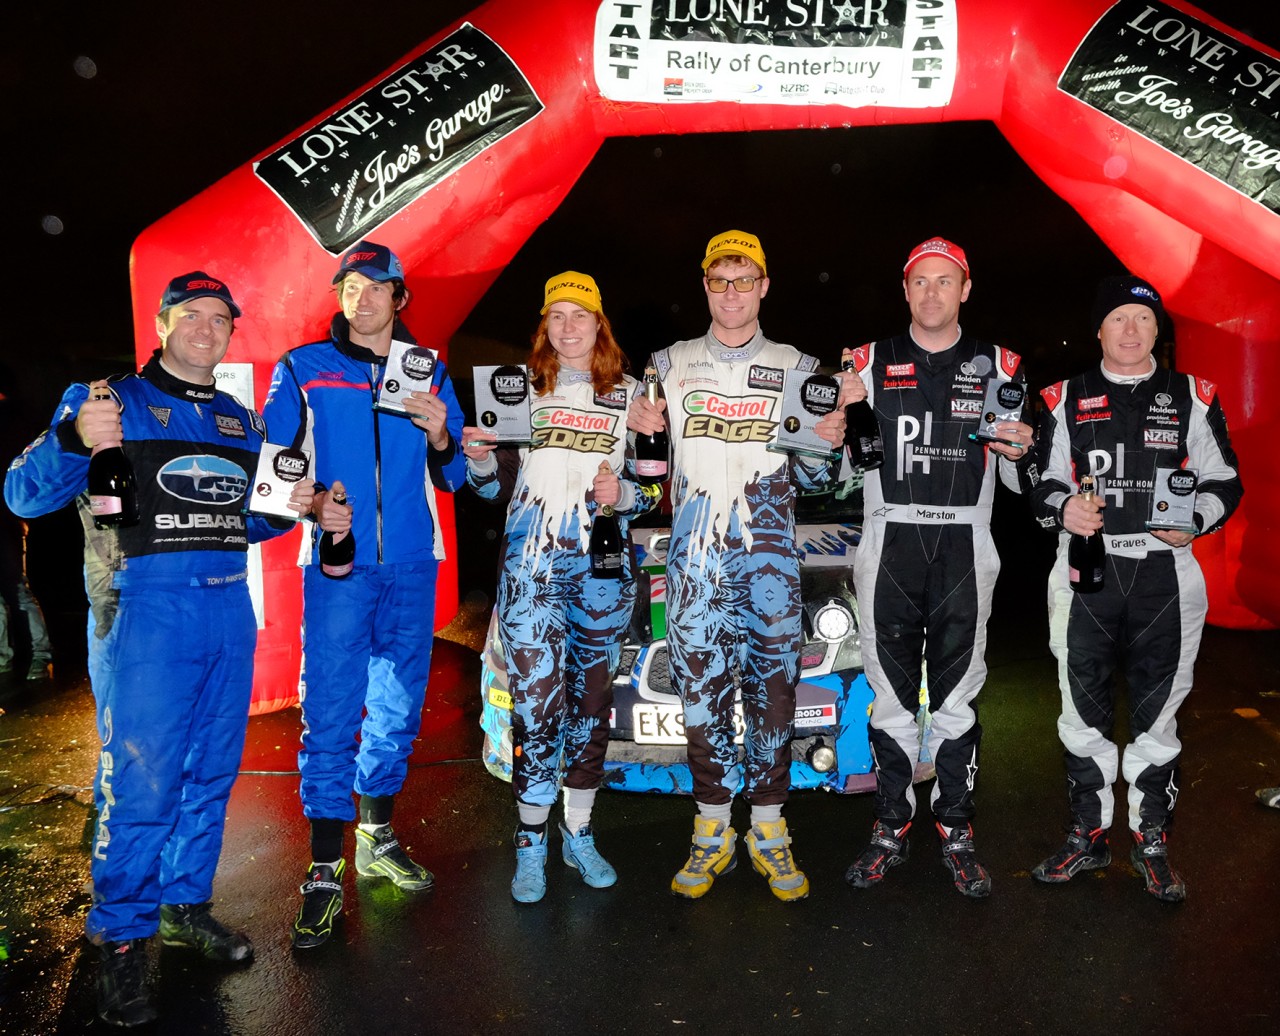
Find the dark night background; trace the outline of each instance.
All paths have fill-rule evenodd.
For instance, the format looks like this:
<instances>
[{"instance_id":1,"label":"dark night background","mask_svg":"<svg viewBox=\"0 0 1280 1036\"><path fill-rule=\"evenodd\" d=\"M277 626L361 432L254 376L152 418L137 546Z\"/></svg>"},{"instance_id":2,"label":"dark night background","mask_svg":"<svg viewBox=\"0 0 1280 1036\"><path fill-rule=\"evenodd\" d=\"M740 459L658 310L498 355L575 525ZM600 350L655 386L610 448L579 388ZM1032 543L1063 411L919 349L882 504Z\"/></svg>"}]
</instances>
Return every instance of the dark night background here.
<instances>
[{"instance_id":1,"label":"dark night background","mask_svg":"<svg viewBox=\"0 0 1280 1036\"><path fill-rule=\"evenodd\" d=\"M770 336L831 359L840 347L899 330L907 321L898 272L911 245L939 233L967 248L975 285L962 317L967 330L1022 352L1035 387L1074 371L1095 354L1096 342L1085 318L1098 277L1119 270L1118 262L1077 215L1037 179L989 122L617 139L608 141L558 211L531 238L470 315L453 344L452 364L463 371L485 342L524 347L535 324L545 277L570 267L594 274L622 344L636 361L654 347L705 331L707 317L696 269L708 236L733 226L760 234L774 275L762 322ZM0 354L4 455L11 456L47 422L64 385L134 366L127 262L132 241L145 227L384 71L476 4L446 0L361 8L331 0L269 3L232 0L210 7L180 7L144 0L130 4L46 3L22 5L5 16L0 84L8 103L3 217L14 232L7 265L9 311ZM1247 0L1211 0L1202 8L1264 43L1280 46L1280 6ZM65 517L36 523L32 533L32 582L55 613L62 584L41 571L42 544L69 534ZM217 274L217 256L202 264Z\"/></svg>"}]
</instances>

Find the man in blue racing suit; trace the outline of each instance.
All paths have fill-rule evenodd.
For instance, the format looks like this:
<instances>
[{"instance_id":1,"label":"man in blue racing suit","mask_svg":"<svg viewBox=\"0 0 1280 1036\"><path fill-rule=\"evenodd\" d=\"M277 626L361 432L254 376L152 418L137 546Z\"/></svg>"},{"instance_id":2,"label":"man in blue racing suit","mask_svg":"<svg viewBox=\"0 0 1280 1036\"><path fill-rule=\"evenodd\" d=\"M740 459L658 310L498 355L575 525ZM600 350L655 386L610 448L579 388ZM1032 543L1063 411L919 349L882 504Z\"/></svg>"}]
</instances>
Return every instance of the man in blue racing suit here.
<instances>
[{"instance_id":1,"label":"man in blue racing suit","mask_svg":"<svg viewBox=\"0 0 1280 1036\"><path fill-rule=\"evenodd\" d=\"M403 890L428 890L434 885L432 874L410 858L390 828L394 799L405 781L413 741L419 730L432 649L436 575L443 548L436 508L436 491L453 492L465 482L465 458L458 447L464 418L446 370L427 350L416 350L423 389L404 396L402 414L375 409L393 343L416 344L397 316L409 300L400 260L384 245L362 240L343 255L334 282L340 306L326 339L291 350L277 364L263 414L273 440L309 450L318 484L315 509L320 529L303 542L305 651L300 795L311 830L311 861L291 939L298 950L325 944L341 911L345 823L356 818L352 789L360 796L355 863L358 874L387 877ZM342 578L327 578L318 562L320 531L356 536L354 567Z\"/></svg>"},{"instance_id":2,"label":"man in blue racing suit","mask_svg":"<svg viewBox=\"0 0 1280 1036\"><path fill-rule=\"evenodd\" d=\"M213 878L221 848L226 806L242 752L251 693L256 626L247 585L247 544L287 531L291 522L247 516L241 511L266 432L260 416L214 386L213 370L227 350L240 311L225 284L201 271L174 278L164 293L155 327L163 345L139 373L67 389L51 427L11 464L5 482L6 503L24 518L45 514L76 500L85 530L86 586L91 607L88 662L102 746L94 787L98 816L92 848L93 903L86 920L86 935L102 950L97 985L99 1015L106 1023L129 1028L156 1019L147 975L146 940L158 930L165 945L193 948L214 961L249 962L254 950L246 935L226 929L210 913ZM120 445L136 476L138 523L95 528L88 489L91 452ZM290 503L302 515L311 509L313 482L297 482Z\"/></svg>"},{"instance_id":3,"label":"man in blue racing suit","mask_svg":"<svg viewBox=\"0 0 1280 1036\"><path fill-rule=\"evenodd\" d=\"M663 397L657 407L641 397L633 401L627 427L645 436L662 429L666 412L673 455L671 490L673 512L667 571L669 658L673 683L683 702L689 762L698 809L689 859L671 881L673 895L697 899L736 864L736 834L731 825L731 803L740 786L750 806L750 828L745 838L752 865L780 901L806 898L810 882L795 863L782 810L788 796L801 620L800 580L794 518L796 487L811 488L830 479L834 467L828 460L773 451L785 370L816 371L818 361L792 347L767 340L759 327L759 307L770 285L763 249L756 235L730 230L710 240L701 267L712 327L701 338L680 342L653 355ZM864 396L858 379L844 375L837 409L821 418L816 431L835 448L844 442L844 405ZM743 760L735 740L735 670L739 678L745 731Z\"/></svg>"}]
</instances>

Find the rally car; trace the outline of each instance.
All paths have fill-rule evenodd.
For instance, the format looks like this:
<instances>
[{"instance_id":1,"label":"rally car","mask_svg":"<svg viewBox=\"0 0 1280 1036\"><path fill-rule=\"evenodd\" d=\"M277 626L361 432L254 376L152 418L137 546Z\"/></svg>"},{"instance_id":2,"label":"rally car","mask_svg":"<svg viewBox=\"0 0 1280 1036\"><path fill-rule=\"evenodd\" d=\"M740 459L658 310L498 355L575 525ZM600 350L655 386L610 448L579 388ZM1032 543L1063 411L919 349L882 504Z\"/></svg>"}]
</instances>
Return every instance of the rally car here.
<instances>
[{"instance_id":1,"label":"rally car","mask_svg":"<svg viewBox=\"0 0 1280 1036\"><path fill-rule=\"evenodd\" d=\"M803 631L792 749L791 788L822 788L844 794L875 789L866 727L873 695L861 668L857 605L852 583L852 558L861 533L854 510L860 497L860 478L857 483L801 498L797 513L797 538L802 564ZM630 535L638 564L637 601L613 683L614 694L604 786L616 790L690 794L693 786L686 759L682 705L671 685L666 638L666 557L669 529L632 527ZM482 754L486 767L496 776L510 781L512 745L506 665L495 612L491 619L482 659ZM927 761L917 769L917 780L932 773ZM743 730L739 705L739 739Z\"/></svg>"}]
</instances>

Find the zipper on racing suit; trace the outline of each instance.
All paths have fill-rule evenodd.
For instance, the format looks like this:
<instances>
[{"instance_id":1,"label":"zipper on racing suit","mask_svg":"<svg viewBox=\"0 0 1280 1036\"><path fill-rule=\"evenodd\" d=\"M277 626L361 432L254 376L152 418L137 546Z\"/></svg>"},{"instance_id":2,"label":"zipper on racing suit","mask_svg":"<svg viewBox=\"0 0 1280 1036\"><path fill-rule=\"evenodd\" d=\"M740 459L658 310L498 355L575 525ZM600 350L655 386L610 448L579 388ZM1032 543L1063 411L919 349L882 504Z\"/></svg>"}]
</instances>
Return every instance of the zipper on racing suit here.
<instances>
[{"instance_id":1,"label":"zipper on racing suit","mask_svg":"<svg viewBox=\"0 0 1280 1036\"><path fill-rule=\"evenodd\" d=\"M373 406L373 435L375 455L375 488L376 504L375 519L376 525L377 559L378 564L383 564L383 526L382 511L380 437L379 431L380 415L376 407L381 370L377 364L370 364L370 389Z\"/></svg>"}]
</instances>

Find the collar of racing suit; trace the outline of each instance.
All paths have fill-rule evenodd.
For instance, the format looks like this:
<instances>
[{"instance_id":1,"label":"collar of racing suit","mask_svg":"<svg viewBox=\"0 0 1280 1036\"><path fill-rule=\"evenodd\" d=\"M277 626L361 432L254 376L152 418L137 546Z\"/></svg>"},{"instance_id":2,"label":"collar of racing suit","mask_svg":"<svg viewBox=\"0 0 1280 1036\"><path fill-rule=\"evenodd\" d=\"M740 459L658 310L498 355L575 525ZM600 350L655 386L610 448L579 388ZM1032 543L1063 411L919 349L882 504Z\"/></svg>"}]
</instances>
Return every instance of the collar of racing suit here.
<instances>
[{"instance_id":1,"label":"collar of racing suit","mask_svg":"<svg viewBox=\"0 0 1280 1036\"><path fill-rule=\"evenodd\" d=\"M372 363L379 366L386 366L387 356L379 355L364 347L351 342L349 335L349 324L347 318L339 311L333 317L330 328L330 336L338 350L349 358L362 363ZM393 340L404 342L414 345L419 344L398 317L394 321L392 334Z\"/></svg>"},{"instance_id":2,"label":"collar of racing suit","mask_svg":"<svg viewBox=\"0 0 1280 1036\"><path fill-rule=\"evenodd\" d=\"M161 365L162 350L157 349L142 369L141 374L150 383L165 393L176 398L198 403L212 402L216 395L216 385L197 385L178 378Z\"/></svg>"},{"instance_id":3,"label":"collar of racing suit","mask_svg":"<svg viewBox=\"0 0 1280 1036\"><path fill-rule=\"evenodd\" d=\"M758 323L757 330L750 340L740 346L730 347L719 341L713 330L709 329L706 336L707 348L715 360L722 362L732 362L752 359L762 350L766 340Z\"/></svg>"},{"instance_id":4,"label":"collar of racing suit","mask_svg":"<svg viewBox=\"0 0 1280 1036\"><path fill-rule=\"evenodd\" d=\"M1109 371L1100 362L1100 369L1105 379L1114 384L1131 387L1149 379L1157 369L1157 364L1153 356L1149 356L1150 364L1149 370L1142 374L1136 375L1120 375Z\"/></svg>"}]
</instances>

